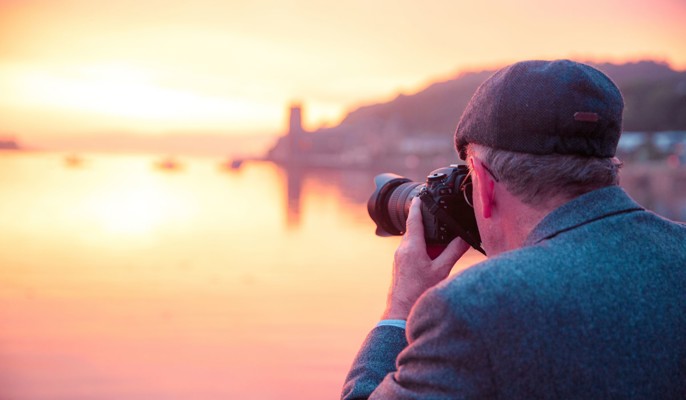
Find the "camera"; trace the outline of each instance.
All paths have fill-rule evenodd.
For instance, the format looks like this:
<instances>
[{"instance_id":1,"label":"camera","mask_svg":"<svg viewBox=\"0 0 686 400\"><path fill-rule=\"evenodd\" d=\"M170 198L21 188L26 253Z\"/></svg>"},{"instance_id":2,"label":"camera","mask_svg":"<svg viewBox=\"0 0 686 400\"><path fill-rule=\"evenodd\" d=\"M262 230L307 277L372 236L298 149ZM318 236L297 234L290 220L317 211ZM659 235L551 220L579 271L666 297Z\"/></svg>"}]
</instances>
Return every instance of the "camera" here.
<instances>
[{"instance_id":1,"label":"camera","mask_svg":"<svg viewBox=\"0 0 686 400\"><path fill-rule=\"evenodd\" d=\"M376 234L380 236L403 235L406 229L406 222L411 202L414 197L420 197L425 238L427 245L446 245L456 237L460 237L477 250L485 254L481 246L481 241L472 204L472 191L471 178L467 166L455 164L434 170L427 176L426 183L414 182L407 178L391 173L379 174L374 179L375 189L368 202L368 213L377 226Z\"/></svg>"}]
</instances>

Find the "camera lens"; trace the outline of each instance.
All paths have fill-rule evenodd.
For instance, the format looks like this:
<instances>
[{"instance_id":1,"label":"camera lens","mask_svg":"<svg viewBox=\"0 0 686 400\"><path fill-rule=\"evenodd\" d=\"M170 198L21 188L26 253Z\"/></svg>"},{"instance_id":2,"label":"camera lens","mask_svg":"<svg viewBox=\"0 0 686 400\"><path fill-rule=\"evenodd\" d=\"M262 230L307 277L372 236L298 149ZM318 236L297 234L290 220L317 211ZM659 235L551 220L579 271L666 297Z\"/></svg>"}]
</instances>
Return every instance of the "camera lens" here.
<instances>
[{"instance_id":1,"label":"camera lens","mask_svg":"<svg viewBox=\"0 0 686 400\"><path fill-rule=\"evenodd\" d=\"M446 245L458 235L477 250L484 253L472 204L472 194L471 181L468 168L464 165L451 165L437 169L427 176L426 184L414 182L407 178L391 173L377 175L374 179L376 188L368 202L369 215L376 224L376 234L382 236L403 235L406 230L406 223L412 199L421 193L422 203L422 222L424 229L424 238L427 244Z\"/></svg>"},{"instance_id":2,"label":"camera lens","mask_svg":"<svg viewBox=\"0 0 686 400\"><path fill-rule=\"evenodd\" d=\"M416 196L423 185L424 184L413 182L407 182L401 184L392 191L387 204L388 206L388 216L393 226L393 228L401 234L405 232L406 228L406 222L412 198Z\"/></svg>"},{"instance_id":3,"label":"camera lens","mask_svg":"<svg viewBox=\"0 0 686 400\"><path fill-rule=\"evenodd\" d=\"M394 174L387 173L375 176L375 181L376 189L368 201L368 211L370 216L377 226L376 234L382 236L397 235L401 235L405 232L406 226L406 222L412 198L416 196L424 185Z\"/></svg>"}]
</instances>

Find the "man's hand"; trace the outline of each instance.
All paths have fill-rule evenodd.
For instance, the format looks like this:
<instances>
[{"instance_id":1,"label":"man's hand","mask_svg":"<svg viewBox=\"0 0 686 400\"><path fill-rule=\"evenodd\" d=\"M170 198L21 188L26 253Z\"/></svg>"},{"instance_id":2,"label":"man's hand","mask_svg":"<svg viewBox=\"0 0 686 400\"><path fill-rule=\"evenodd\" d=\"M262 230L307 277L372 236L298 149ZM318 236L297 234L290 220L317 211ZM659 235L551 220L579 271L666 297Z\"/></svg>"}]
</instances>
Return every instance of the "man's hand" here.
<instances>
[{"instance_id":1,"label":"man's hand","mask_svg":"<svg viewBox=\"0 0 686 400\"><path fill-rule=\"evenodd\" d=\"M460 238L452 240L439 256L432 260L427 253L421 211L421 200L415 196L411 204L407 221L407 230L395 252L392 283L389 291L386 310L383 315L383 319L407 319L411 308L420 296L428 289L434 286L447 277L455 263L468 250L469 245Z\"/></svg>"}]
</instances>

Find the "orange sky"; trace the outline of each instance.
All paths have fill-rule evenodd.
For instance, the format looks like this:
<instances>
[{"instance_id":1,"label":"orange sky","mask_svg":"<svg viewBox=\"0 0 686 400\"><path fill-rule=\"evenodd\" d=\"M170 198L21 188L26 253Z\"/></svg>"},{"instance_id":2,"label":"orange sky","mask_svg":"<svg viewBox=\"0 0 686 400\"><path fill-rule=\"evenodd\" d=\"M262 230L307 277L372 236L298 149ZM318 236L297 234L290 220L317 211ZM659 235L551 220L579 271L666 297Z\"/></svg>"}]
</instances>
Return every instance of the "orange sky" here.
<instances>
[{"instance_id":1,"label":"orange sky","mask_svg":"<svg viewBox=\"0 0 686 400\"><path fill-rule=\"evenodd\" d=\"M388 100L400 92L413 93L434 79L445 79L464 69L487 68L521 59L570 57L582 60L624 61L651 58L669 62L674 68L686 70L686 3L682 0L560 0L476 1L447 0L424 2L413 0L233 0L157 1L149 0L0 0L0 134L14 133L18 136L128 132L147 134L170 132L280 133L284 124L286 105L296 99L306 106L305 122L310 128L337 122L346 111L360 104Z\"/></svg>"}]
</instances>

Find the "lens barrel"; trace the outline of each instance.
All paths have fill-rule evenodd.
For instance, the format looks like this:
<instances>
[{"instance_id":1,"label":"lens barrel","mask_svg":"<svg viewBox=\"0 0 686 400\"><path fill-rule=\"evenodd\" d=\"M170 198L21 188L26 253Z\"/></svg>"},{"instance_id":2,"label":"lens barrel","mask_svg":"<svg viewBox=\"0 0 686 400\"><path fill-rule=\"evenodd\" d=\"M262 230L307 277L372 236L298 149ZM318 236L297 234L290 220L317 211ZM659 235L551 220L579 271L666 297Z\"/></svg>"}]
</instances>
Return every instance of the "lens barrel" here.
<instances>
[{"instance_id":1,"label":"lens barrel","mask_svg":"<svg viewBox=\"0 0 686 400\"><path fill-rule=\"evenodd\" d=\"M416 196L424 185L416 182L406 182L399 185L391 194L388 201L388 216L395 230L402 234L406 231L406 221L409 214L409 209L411 204L412 198Z\"/></svg>"},{"instance_id":2,"label":"lens barrel","mask_svg":"<svg viewBox=\"0 0 686 400\"><path fill-rule=\"evenodd\" d=\"M412 198L416 196L424 185L419 183L392 173L385 173L376 176L374 180L376 188L368 202L368 211L370 216L377 226L376 234L380 236L402 235L406 229L406 222Z\"/></svg>"}]
</instances>

